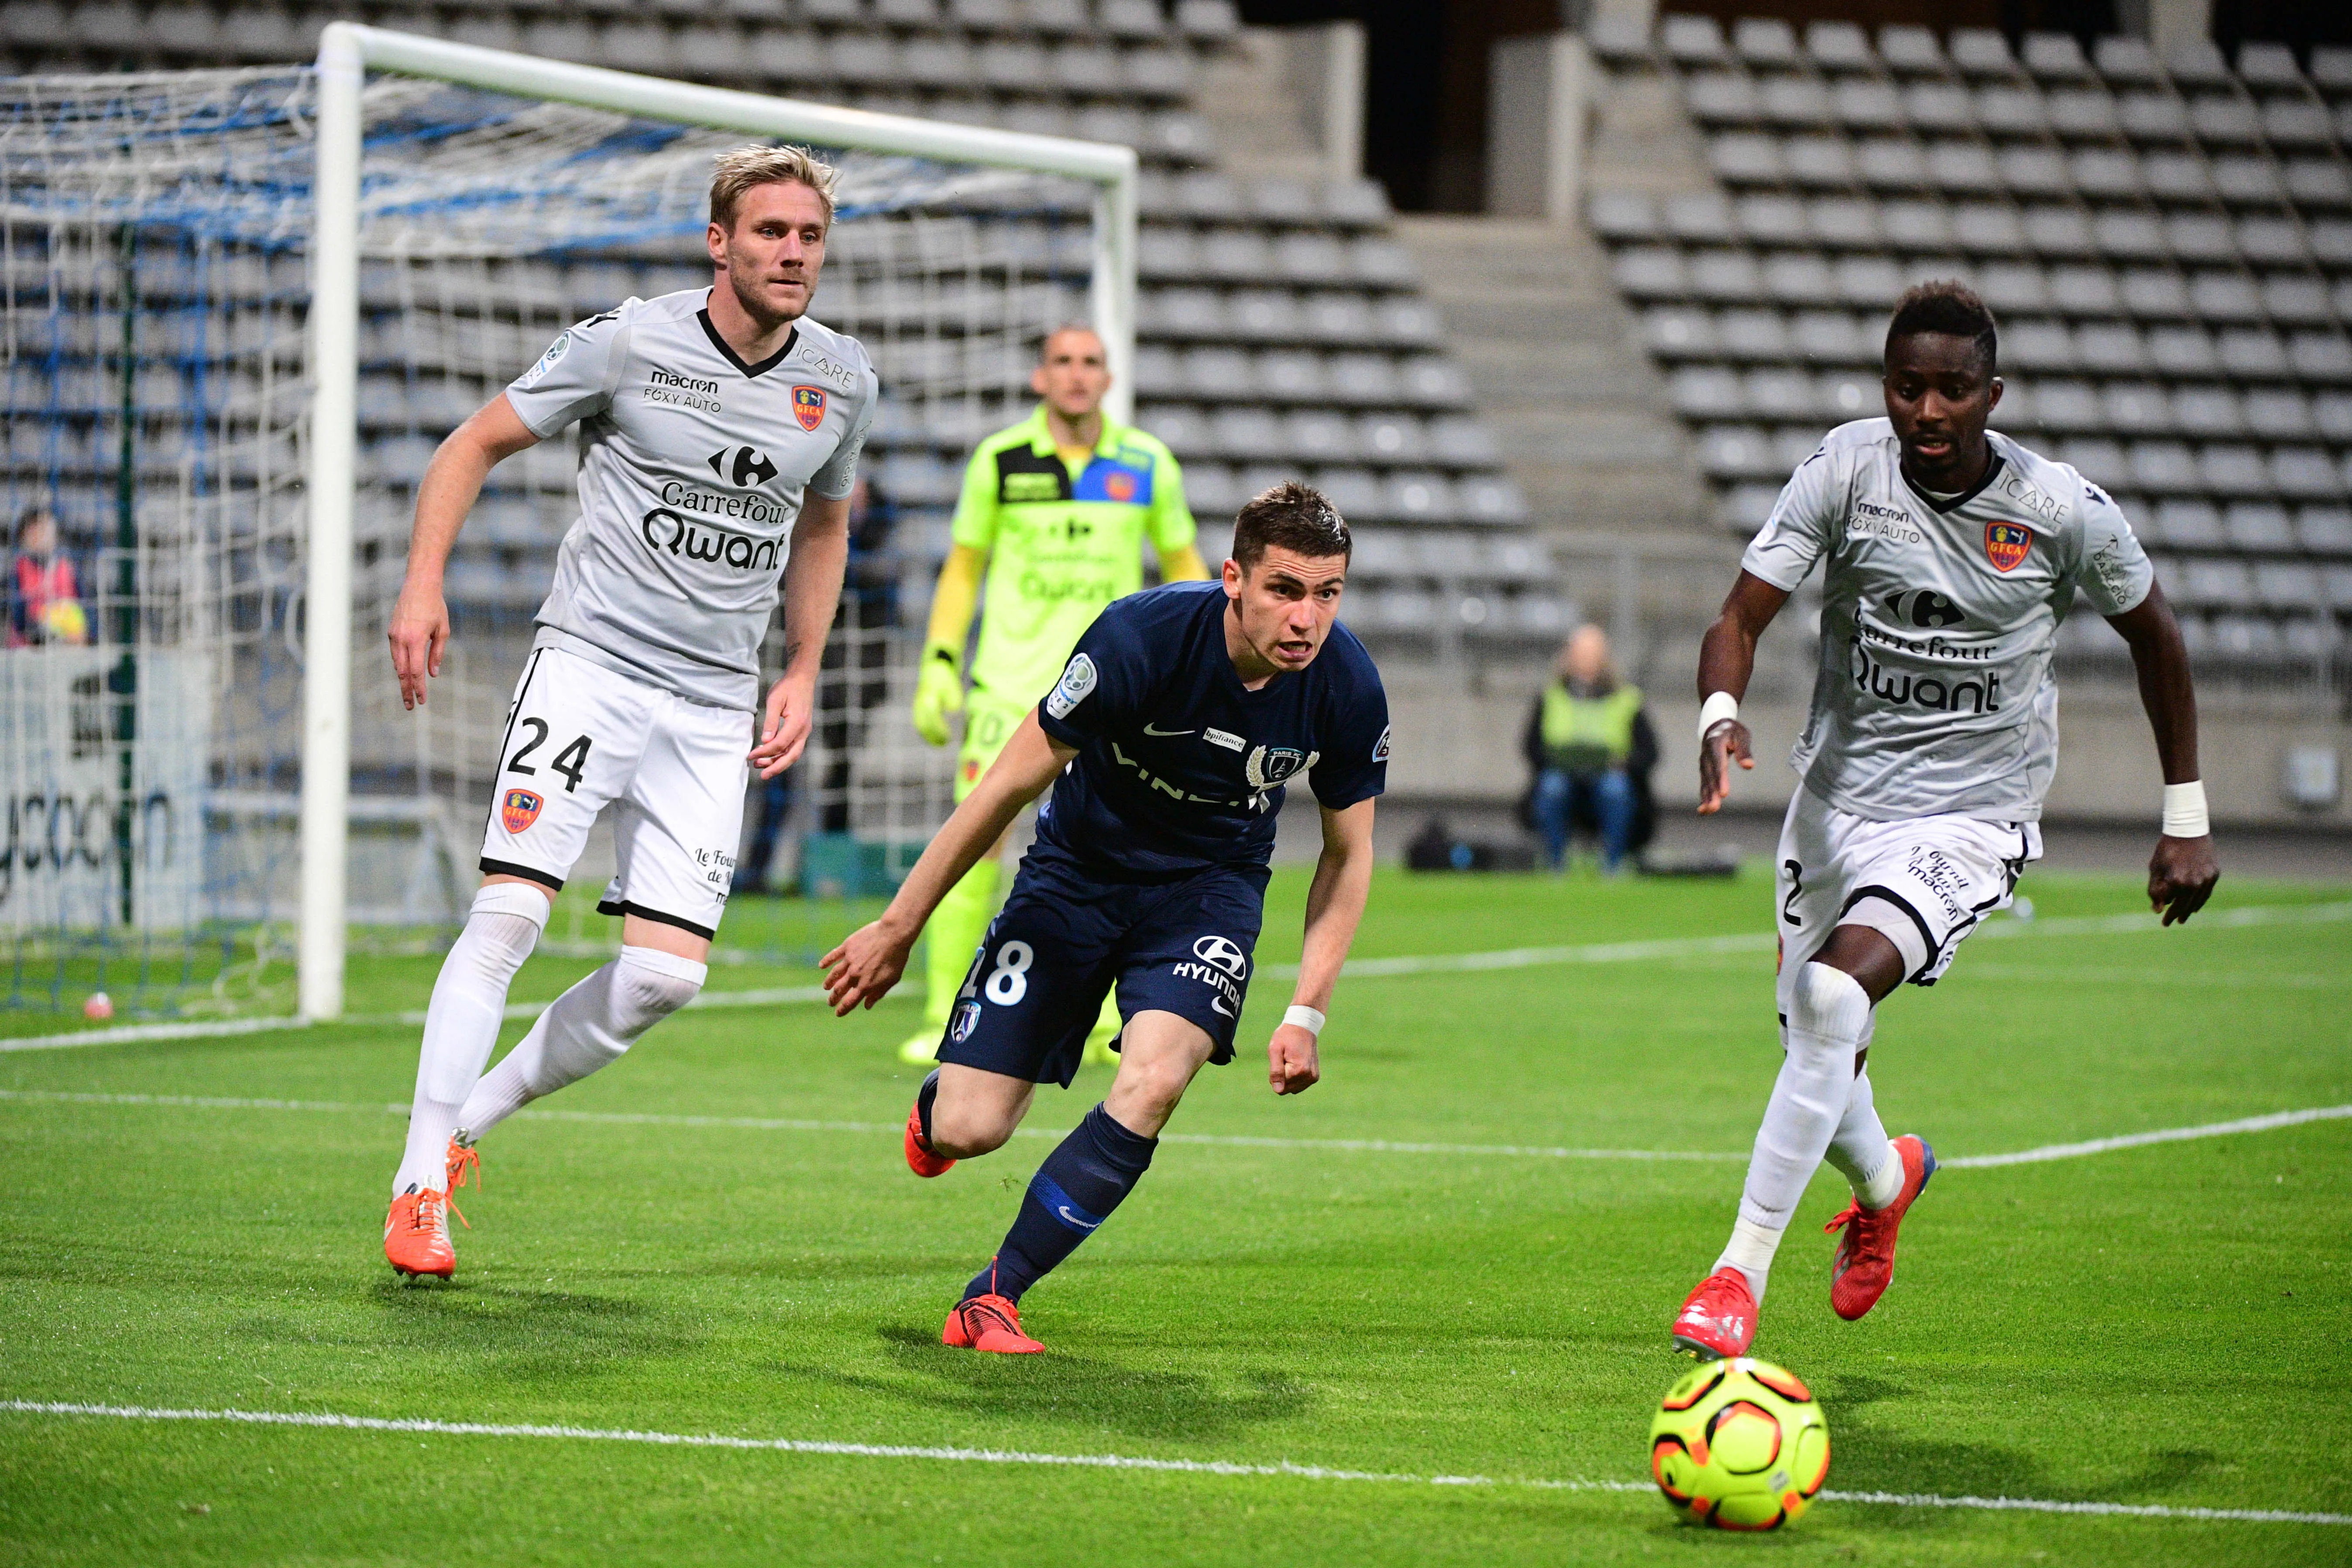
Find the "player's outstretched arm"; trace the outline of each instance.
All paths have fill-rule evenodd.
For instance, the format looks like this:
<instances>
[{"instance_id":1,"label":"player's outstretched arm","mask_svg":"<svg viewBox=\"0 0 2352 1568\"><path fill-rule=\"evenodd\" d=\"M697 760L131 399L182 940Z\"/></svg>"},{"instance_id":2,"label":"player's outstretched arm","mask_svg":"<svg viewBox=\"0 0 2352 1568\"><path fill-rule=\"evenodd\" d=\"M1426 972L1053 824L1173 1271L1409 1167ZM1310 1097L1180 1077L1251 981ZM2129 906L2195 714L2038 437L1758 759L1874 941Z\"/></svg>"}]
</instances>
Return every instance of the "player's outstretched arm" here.
<instances>
[{"instance_id":1,"label":"player's outstretched arm","mask_svg":"<svg viewBox=\"0 0 2352 1568\"><path fill-rule=\"evenodd\" d=\"M919 735L930 745L944 746L950 739L948 718L963 708L962 661L989 553L972 546L952 543L936 583L921 662L912 705L912 721Z\"/></svg>"},{"instance_id":2,"label":"player's outstretched arm","mask_svg":"<svg viewBox=\"0 0 2352 1568\"><path fill-rule=\"evenodd\" d=\"M1300 971L1291 1005L1319 1016L1328 1012L1331 996L1367 901L1373 860L1372 834L1375 802L1368 798L1338 811L1322 809L1323 846L1307 897ZM1276 1095L1302 1093L1319 1080L1318 1032L1286 1018L1272 1034L1268 1046L1270 1083Z\"/></svg>"},{"instance_id":3,"label":"player's outstretched arm","mask_svg":"<svg viewBox=\"0 0 2352 1568\"><path fill-rule=\"evenodd\" d=\"M404 581L388 627L392 658L405 709L412 709L425 702L427 678L437 677L451 627L442 589L446 563L464 521L491 468L499 461L537 443L539 438L523 423L503 392L463 423L441 444L420 482Z\"/></svg>"},{"instance_id":4,"label":"player's outstretched arm","mask_svg":"<svg viewBox=\"0 0 2352 1568\"><path fill-rule=\"evenodd\" d=\"M832 499L808 495L794 523L783 589L784 668L765 700L759 740L749 755L762 779L774 777L799 759L811 731L824 647L841 597L848 547L849 497Z\"/></svg>"},{"instance_id":5,"label":"player's outstretched arm","mask_svg":"<svg viewBox=\"0 0 2352 1568\"><path fill-rule=\"evenodd\" d=\"M2150 721L2168 792L2200 782L2196 705L2189 661L2176 619L2159 585L2152 582L2145 600L2130 610L2106 618L2128 644L2145 710ZM2148 889L2152 909L2162 912L2165 926L2188 920L2207 902L2219 879L2218 860L2210 831L2173 835L2169 819L2150 861ZM2200 784L2195 792L2197 818L2203 816Z\"/></svg>"},{"instance_id":6,"label":"player's outstretched arm","mask_svg":"<svg viewBox=\"0 0 2352 1568\"><path fill-rule=\"evenodd\" d=\"M1736 707L1752 677L1757 644L1790 595L1744 569L1702 642L1696 687L1704 705L1720 692L1732 700L1733 711L1720 718L1710 717L1703 706L1700 742L1698 813L1706 816L1717 813L1728 796L1732 763L1746 770L1754 768L1749 731L1737 717Z\"/></svg>"},{"instance_id":7,"label":"player's outstretched arm","mask_svg":"<svg viewBox=\"0 0 2352 1568\"><path fill-rule=\"evenodd\" d=\"M1023 721L994 762L930 842L882 915L847 938L822 959L828 997L838 1016L879 1001L900 978L912 946L940 900L1004 833L1019 812L1044 792L1077 752L1045 736L1033 710Z\"/></svg>"}]
</instances>

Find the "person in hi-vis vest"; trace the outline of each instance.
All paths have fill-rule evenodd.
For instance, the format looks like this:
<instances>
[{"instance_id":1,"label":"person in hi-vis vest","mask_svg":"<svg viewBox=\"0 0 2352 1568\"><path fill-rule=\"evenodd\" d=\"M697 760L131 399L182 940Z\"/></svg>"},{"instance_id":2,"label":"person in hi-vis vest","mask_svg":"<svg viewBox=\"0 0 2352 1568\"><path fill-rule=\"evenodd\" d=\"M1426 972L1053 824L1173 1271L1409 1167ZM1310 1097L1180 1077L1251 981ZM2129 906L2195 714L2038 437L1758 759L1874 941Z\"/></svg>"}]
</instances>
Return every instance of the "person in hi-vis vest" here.
<instances>
[{"instance_id":1,"label":"person in hi-vis vest","mask_svg":"<svg viewBox=\"0 0 2352 1568\"><path fill-rule=\"evenodd\" d=\"M1551 869L1564 868L1571 824L1582 819L1597 826L1604 870L1613 876L1621 870L1633 835L1642 784L1657 757L1657 747L1639 689L1618 679L1606 636L1597 626L1580 626L1562 647L1552 676L1535 701L1523 746L1536 774L1531 810Z\"/></svg>"}]
</instances>

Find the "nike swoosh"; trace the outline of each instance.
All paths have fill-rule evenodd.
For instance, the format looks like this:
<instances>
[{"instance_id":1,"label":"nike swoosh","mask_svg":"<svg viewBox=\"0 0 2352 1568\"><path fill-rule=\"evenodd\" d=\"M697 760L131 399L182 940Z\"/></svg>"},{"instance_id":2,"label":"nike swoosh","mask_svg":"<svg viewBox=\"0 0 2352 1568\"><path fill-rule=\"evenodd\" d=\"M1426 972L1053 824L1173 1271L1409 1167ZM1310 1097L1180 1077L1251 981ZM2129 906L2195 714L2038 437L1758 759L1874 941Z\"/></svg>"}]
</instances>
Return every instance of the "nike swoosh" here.
<instances>
[{"instance_id":1,"label":"nike swoosh","mask_svg":"<svg viewBox=\"0 0 2352 1568\"><path fill-rule=\"evenodd\" d=\"M1193 730L1167 731L1155 728L1151 722L1146 722L1143 731L1146 735L1163 737L1179 737L1193 733Z\"/></svg>"},{"instance_id":2,"label":"nike swoosh","mask_svg":"<svg viewBox=\"0 0 2352 1568\"><path fill-rule=\"evenodd\" d=\"M1213 997L1212 1002L1213 1009L1220 1015L1230 1017L1236 1016L1224 1007L1221 1000Z\"/></svg>"},{"instance_id":3,"label":"nike swoosh","mask_svg":"<svg viewBox=\"0 0 2352 1568\"><path fill-rule=\"evenodd\" d=\"M1066 1205L1058 1207L1056 1213L1064 1222L1075 1227L1087 1231L1097 1228L1100 1222L1088 1223L1074 1215Z\"/></svg>"}]
</instances>

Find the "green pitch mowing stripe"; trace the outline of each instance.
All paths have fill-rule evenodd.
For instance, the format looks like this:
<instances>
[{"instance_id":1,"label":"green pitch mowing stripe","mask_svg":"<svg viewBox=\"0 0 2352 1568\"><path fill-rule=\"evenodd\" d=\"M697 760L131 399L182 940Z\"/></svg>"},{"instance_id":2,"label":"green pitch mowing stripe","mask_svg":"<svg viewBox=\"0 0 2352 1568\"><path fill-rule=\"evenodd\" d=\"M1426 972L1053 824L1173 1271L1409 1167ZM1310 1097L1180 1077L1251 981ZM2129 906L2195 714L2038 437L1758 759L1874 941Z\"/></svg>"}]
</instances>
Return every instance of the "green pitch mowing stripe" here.
<instances>
[{"instance_id":1,"label":"green pitch mowing stripe","mask_svg":"<svg viewBox=\"0 0 2352 1568\"><path fill-rule=\"evenodd\" d=\"M160 1422L202 1422L468 1436L517 1437L777 1452L824 1456L1148 1471L1223 1477L1259 1477L1416 1486L1525 1488L1543 1490L1649 1493L1655 1489L1649 1482L1391 1473L1284 1462L1265 1463L777 1438L541 1425L513 1425L358 1416L331 1413L181 1409L0 1399L0 1409L13 1413ZM2352 1526L2352 1515L2282 1510L2200 1508L2000 1497L1990 1498L1829 1490L1818 1494L1822 1500L1878 1505L2239 1522Z\"/></svg>"}]
</instances>

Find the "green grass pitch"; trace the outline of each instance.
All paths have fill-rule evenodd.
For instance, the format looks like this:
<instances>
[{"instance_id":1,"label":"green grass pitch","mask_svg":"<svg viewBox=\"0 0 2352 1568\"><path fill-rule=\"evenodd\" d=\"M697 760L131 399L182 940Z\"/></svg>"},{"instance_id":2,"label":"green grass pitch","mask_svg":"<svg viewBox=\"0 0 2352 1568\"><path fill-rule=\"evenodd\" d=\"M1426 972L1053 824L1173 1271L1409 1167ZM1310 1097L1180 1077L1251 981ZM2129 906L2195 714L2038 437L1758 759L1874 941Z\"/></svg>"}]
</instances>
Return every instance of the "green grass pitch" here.
<instances>
[{"instance_id":1,"label":"green grass pitch","mask_svg":"<svg viewBox=\"0 0 2352 1568\"><path fill-rule=\"evenodd\" d=\"M1649 1410L1683 1365L1665 1348L1669 1317L1720 1247L1776 1060L1768 952L1666 950L1614 962L1348 978L1333 1007L1320 1088L1280 1102L1265 1087L1262 1037L1288 995L1276 973L1256 983L1237 1063L1204 1073L1171 1131L1186 1136L1514 1146L1519 1153L1170 1141L1138 1194L1026 1303L1045 1356L986 1359L937 1344L943 1310L999 1237L1046 1142L1034 1136L928 1184L904 1170L897 1132L917 1078L890 1053L916 1016L900 1001L843 1023L807 1005L681 1014L612 1068L493 1135L451 1288L401 1288L382 1263L377 1231L415 1067L414 1029L388 1025L0 1055L0 1400L295 1413L1301 1466L1496 1485L1160 1471L0 1412L0 1563L1531 1563L1696 1561L1704 1552L1875 1563L2307 1563L2352 1562L2352 1526L1822 1502L1791 1531L1740 1540L1679 1526L1654 1493L1521 1486L1523 1480L1643 1482ZM1823 1222L1844 1199L1826 1172L1797 1215L1764 1310L1759 1349L1811 1381L1833 1433L1832 1490L2352 1513L2343 1429L2352 1121L2321 1122L1938 1176L1906 1227L1896 1281L1875 1314L1849 1326L1828 1310ZM1885 1005L1872 1065L1888 1124L1969 1156L2352 1101L2352 921L2281 918L2163 932L2082 929L2142 904L2128 878L2031 877L2039 915L1972 939L1945 984ZM1769 885L1411 879L1380 874L1359 957L1767 932ZM362 1009L421 1008L434 958L369 958L353 976ZM1295 960L1304 874L1276 876L1261 961ZM2226 883L2215 911L2343 901L2346 888ZM1108 1081L1091 1069L1068 1096L1043 1090L1032 1127L1069 1127ZM592 961L538 956L515 996L547 999ZM713 988L804 984L806 971L717 968ZM1699 1161L1550 1157L1549 1147L1714 1153ZM70 1095L303 1102L300 1107L124 1101ZM44 1033L53 1016L16 1014L0 1033Z\"/></svg>"}]
</instances>

